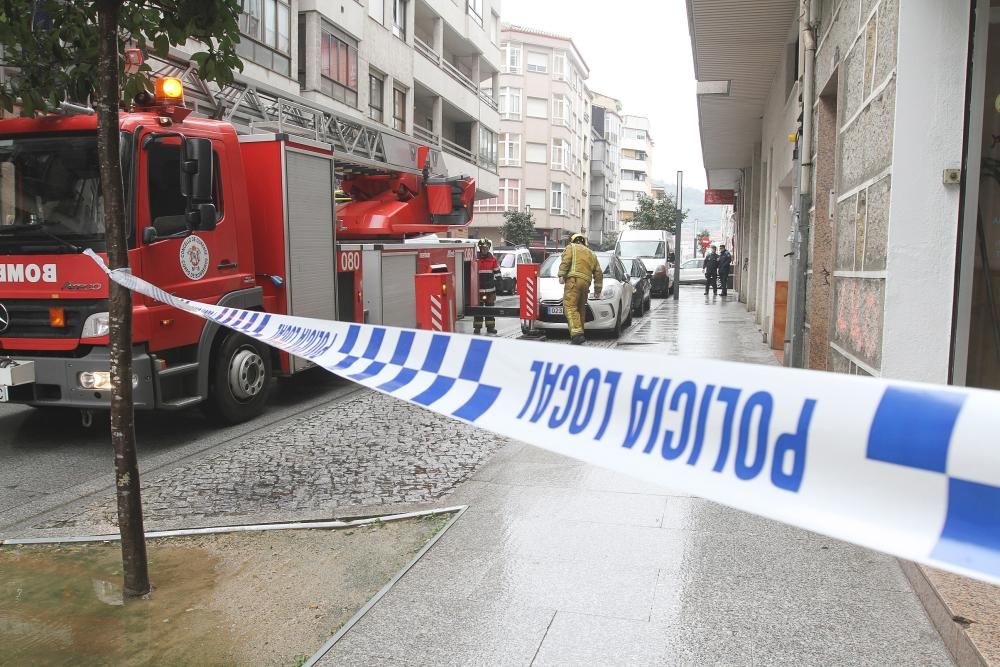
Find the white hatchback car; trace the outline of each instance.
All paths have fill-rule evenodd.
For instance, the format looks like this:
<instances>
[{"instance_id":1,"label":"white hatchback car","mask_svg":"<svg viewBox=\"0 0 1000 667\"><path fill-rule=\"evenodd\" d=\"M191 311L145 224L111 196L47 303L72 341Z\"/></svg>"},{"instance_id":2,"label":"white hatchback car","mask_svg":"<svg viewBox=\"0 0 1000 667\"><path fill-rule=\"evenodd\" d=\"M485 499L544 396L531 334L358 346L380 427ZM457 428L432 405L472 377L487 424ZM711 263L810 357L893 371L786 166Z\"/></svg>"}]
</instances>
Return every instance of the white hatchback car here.
<instances>
[{"instance_id":1,"label":"white hatchback car","mask_svg":"<svg viewBox=\"0 0 1000 667\"><path fill-rule=\"evenodd\" d=\"M614 253L596 253L604 273L603 290L599 298L594 299L591 291L586 312L585 330L611 330L617 336L632 323L632 302L634 291L627 272L621 261ZM535 325L541 329L566 330L567 326L563 304L563 285L559 284L558 274L562 253L549 256L539 269L539 318Z\"/></svg>"},{"instance_id":2,"label":"white hatchback car","mask_svg":"<svg viewBox=\"0 0 1000 667\"><path fill-rule=\"evenodd\" d=\"M704 258L692 258L684 261L680 267L679 283L683 284L698 283L703 285L706 281L703 268Z\"/></svg>"}]
</instances>

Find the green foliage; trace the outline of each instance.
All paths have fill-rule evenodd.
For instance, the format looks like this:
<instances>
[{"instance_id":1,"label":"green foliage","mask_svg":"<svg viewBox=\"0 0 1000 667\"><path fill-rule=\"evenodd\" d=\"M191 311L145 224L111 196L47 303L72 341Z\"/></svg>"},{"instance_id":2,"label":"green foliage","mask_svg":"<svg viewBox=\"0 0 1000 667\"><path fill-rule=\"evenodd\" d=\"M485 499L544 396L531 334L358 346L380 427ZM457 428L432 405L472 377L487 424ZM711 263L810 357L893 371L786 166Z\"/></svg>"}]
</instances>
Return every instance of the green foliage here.
<instances>
[{"instance_id":1,"label":"green foliage","mask_svg":"<svg viewBox=\"0 0 1000 667\"><path fill-rule=\"evenodd\" d=\"M533 239L535 231L535 224L533 216L530 212L526 212L517 210L508 210L503 213L504 219L501 228L501 238L509 244L514 245L526 245Z\"/></svg>"},{"instance_id":2,"label":"green foliage","mask_svg":"<svg viewBox=\"0 0 1000 667\"><path fill-rule=\"evenodd\" d=\"M645 195L640 195L637 210L631 222L631 228L638 230L663 230L673 233L675 229L675 225L682 222L687 216L687 212L678 212L673 197L669 195L655 200Z\"/></svg>"},{"instance_id":3,"label":"green foliage","mask_svg":"<svg viewBox=\"0 0 1000 667\"><path fill-rule=\"evenodd\" d=\"M19 104L23 116L56 108L63 101L85 103L94 98L99 85L98 60L97 0L0 0L0 43L4 48L3 60L6 67L15 68L0 86L0 106L10 113ZM191 55L202 79L224 85L233 81L234 70L242 70L242 63L235 51L240 38L237 20L242 0L119 0L121 5L121 16L118 27L120 50L138 48L148 55L166 56L171 46L182 46L190 39L198 41L204 49ZM136 74L126 74L121 61L120 79L121 85L120 98L129 102L141 89L152 90L149 79L152 69L145 63Z\"/></svg>"}]
</instances>

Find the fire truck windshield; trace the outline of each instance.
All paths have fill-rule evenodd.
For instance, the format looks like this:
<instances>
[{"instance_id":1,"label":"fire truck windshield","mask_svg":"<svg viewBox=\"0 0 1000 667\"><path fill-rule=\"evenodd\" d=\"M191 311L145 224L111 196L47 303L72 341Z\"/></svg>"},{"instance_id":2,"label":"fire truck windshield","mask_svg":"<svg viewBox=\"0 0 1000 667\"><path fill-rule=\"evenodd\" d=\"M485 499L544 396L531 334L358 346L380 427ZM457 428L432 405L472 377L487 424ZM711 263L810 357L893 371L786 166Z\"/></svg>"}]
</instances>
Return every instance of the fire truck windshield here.
<instances>
[{"instance_id":1,"label":"fire truck windshield","mask_svg":"<svg viewBox=\"0 0 1000 667\"><path fill-rule=\"evenodd\" d=\"M98 165L96 134L91 134L0 137L0 252L52 252L52 246L104 249L104 216Z\"/></svg>"}]
</instances>

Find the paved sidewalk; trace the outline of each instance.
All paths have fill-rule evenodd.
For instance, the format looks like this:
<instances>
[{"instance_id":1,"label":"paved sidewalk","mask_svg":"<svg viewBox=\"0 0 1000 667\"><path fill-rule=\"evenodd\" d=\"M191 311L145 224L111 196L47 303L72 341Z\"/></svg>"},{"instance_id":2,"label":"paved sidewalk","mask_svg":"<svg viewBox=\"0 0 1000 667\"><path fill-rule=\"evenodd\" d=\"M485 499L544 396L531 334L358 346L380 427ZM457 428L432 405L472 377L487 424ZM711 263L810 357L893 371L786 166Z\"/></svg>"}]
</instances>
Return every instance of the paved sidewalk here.
<instances>
[{"instance_id":1,"label":"paved sidewalk","mask_svg":"<svg viewBox=\"0 0 1000 667\"><path fill-rule=\"evenodd\" d=\"M856 665L949 665L950 658L899 567L892 558L637 481L522 444L511 444L446 500L471 506L449 531L325 657L323 665L629 665L652 664L685 665ZM679 310L673 301L654 301L655 310L633 326L618 345L648 344L667 353L777 364L741 304L703 298L698 289L683 290Z\"/></svg>"}]
</instances>

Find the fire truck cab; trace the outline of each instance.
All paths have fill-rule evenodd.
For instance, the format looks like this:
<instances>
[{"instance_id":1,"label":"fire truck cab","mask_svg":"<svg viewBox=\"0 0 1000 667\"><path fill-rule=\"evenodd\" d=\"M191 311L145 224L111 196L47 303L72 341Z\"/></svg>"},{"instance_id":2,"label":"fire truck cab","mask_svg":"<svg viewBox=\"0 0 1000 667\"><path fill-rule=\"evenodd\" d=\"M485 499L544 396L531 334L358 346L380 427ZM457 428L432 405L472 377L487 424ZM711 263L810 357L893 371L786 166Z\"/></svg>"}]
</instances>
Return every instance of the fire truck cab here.
<instances>
[{"instance_id":1,"label":"fire truck cab","mask_svg":"<svg viewBox=\"0 0 1000 667\"><path fill-rule=\"evenodd\" d=\"M329 144L281 133L240 135L229 122L192 117L179 99L163 99L120 115L120 142L131 272L177 296L223 306L322 319L366 320L362 259L346 261L337 244L338 212L334 194L338 187L334 150ZM105 252L104 221L97 153L97 118L93 114L0 120L0 401L94 411L110 406L108 279L82 251ZM133 380L135 408L175 410L204 403L209 414L231 424L259 415L266 402L273 375L290 375L311 366L308 362L277 352L256 341L140 295L133 295ZM393 235L394 219L413 232L469 223L475 186L469 179L430 179L424 174L362 176L348 182L353 200L341 206L341 230L350 225L368 242ZM448 189L448 203L432 190L431 184ZM378 225L378 233L364 232L367 222Z\"/></svg>"}]
</instances>

